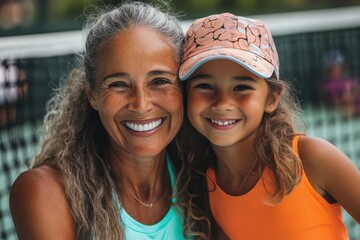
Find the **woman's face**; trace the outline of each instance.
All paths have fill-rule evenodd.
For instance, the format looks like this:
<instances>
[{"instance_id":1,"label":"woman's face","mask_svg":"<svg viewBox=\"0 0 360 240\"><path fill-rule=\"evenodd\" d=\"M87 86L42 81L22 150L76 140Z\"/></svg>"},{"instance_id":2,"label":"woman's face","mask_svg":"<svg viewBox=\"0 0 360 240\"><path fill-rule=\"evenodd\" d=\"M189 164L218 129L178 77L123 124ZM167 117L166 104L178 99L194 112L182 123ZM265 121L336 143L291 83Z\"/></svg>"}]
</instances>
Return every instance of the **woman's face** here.
<instances>
[{"instance_id":1,"label":"woman's face","mask_svg":"<svg viewBox=\"0 0 360 240\"><path fill-rule=\"evenodd\" d=\"M127 154L131 156L152 157L161 153L177 133L181 125L183 117L182 93L181 86L177 77L178 61L175 50L161 34L151 28L143 26L136 26L117 34L100 48L98 52L98 61L95 78L97 86L95 90L88 94L91 105L98 110L102 122L110 137L110 143L113 150L120 154Z\"/></svg>"}]
</instances>

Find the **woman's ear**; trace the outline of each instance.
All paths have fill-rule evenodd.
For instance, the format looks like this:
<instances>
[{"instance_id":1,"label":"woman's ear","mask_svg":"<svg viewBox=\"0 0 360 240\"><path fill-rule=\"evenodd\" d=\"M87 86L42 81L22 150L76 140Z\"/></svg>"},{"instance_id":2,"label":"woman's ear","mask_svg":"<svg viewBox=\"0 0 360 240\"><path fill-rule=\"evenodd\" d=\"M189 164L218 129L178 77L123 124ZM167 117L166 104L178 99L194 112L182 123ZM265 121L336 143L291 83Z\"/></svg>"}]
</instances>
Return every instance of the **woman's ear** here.
<instances>
[{"instance_id":1,"label":"woman's ear","mask_svg":"<svg viewBox=\"0 0 360 240\"><path fill-rule=\"evenodd\" d=\"M97 104L96 100L94 96L94 94L89 85L86 84L84 88L85 93L91 106L96 110L97 110Z\"/></svg>"},{"instance_id":2,"label":"woman's ear","mask_svg":"<svg viewBox=\"0 0 360 240\"><path fill-rule=\"evenodd\" d=\"M265 110L266 113L271 113L275 111L279 103L281 95L283 91L283 87L280 87L280 88L276 90L269 96L267 104Z\"/></svg>"}]
</instances>

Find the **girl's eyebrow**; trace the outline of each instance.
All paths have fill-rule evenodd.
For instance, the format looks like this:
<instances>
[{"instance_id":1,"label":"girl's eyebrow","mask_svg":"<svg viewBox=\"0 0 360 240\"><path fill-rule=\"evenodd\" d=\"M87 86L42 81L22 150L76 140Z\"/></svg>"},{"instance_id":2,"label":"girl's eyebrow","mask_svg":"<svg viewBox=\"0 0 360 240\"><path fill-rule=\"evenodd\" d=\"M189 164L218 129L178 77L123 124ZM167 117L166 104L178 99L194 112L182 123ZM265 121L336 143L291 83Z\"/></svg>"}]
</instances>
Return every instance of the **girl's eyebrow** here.
<instances>
[{"instance_id":1,"label":"girl's eyebrow","mask_svg":"<svg viewBox=\"0 0 360 240\"><path fill-rule=\"evenodd\" d=\"M243 81L250 81L255 82L256 80L250 77L246 76L237 76L233 77L234 80Z\"/></svg>"},{"instance_id":2,"label":"girl's eyebrow","mask_svg":"<svg viewBox=\"0 0 360 240\"><path fill-rule=\"evenodd\" d=\"M200 80L204 80L213 78L210 76L212 75L206 74L197 74L199 75L194 75L194 76L189 78L188 80L196 80L194 81ZM247 81L256 82L256 80L248 76L236 76L232 77L233 80L240 81Z\"/></svg>"},{"instance_id":3,"label":"girl's eyebrow","mask_svg":"<svg viewBox=\"0 0 360 240\"><path fill-rule=\"evenodd\" d=\"M195 75L189 78L188 80L197 80L210 79L211 77L211 75L207 74L197 74L199 75Z\"/></svg>"}]
</instances>

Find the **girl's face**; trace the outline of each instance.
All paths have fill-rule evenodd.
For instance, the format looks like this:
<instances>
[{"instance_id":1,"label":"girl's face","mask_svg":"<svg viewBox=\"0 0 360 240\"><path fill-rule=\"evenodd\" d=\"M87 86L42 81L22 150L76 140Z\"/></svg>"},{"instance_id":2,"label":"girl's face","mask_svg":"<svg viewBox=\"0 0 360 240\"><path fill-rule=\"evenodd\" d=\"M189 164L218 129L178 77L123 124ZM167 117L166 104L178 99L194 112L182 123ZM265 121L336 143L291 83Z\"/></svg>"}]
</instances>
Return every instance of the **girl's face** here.
<instances>
[{"instance_id":1,"label":"girl's face","mask_svg":"<svg viewBox=\"0 0 360 240\"><path fill-rule=\"evenodd\" d=\"M141 157L150 157L155 156L162 152L179 130L183 117L183 102L181 86L177 77L178 63L174 49L159 32L147 27L137 26L117 34L98 50L98 60L95 78L97 86L95 90L88 92L90 104L97 110L104 126L110 136L110 142L112 149L120 155L124 154Z\"/></svg>"},{"instance_id":2,"label":"girl's face","mask_svg":"<svg viewBox=\"0 0 360 240\"><path fill-rule=\"evenodd\" d=\"M277 105L277 101L276 97L269 98L269 88L265 80L256 76L238 64L227 60L214 60L206 63L196 70L192 76L187 81L186 87L188 96L188 104L187 111L188 117L192 125L214 145L222 147L230 146L250 138L254 140L255 134L261 122L264 113L274 111Z\"/></svg>"}]
</instances>

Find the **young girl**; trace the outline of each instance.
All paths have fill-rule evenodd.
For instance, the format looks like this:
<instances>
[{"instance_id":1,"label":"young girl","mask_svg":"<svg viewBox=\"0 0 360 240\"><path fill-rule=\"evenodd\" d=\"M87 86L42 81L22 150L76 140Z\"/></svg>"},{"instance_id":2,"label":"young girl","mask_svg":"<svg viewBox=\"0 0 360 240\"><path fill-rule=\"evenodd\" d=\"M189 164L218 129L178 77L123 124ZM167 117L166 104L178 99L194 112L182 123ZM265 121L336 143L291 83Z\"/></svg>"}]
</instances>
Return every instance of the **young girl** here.
<instances>
[{"instance_id":1,"label":"young girl","mask_svg":"<svg viewBox=\"0 0 360 240\"><path fill-rule=\"evenodd\" d=\"M196 20L189 28L185 42L183 58L179 74L181 80L186 80L187 110L189 123L202 135L188 137L188 148L195 148L191 159L201 161L200 169L206 173L207 179L208 197L212 214L217 224L229 239L271 239L282 240L326 239L330 240L349 239L346 228L342 220L341 206L358 222L360 222L360 173L356 166L342 153L327 141L305 136L298 131L296 114L299 109L298 104L290 94L287 83L279 79L279 68L278 55L269 28L261 21L237 16L225 13Z\"/></svg>"}]
</instances>

